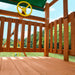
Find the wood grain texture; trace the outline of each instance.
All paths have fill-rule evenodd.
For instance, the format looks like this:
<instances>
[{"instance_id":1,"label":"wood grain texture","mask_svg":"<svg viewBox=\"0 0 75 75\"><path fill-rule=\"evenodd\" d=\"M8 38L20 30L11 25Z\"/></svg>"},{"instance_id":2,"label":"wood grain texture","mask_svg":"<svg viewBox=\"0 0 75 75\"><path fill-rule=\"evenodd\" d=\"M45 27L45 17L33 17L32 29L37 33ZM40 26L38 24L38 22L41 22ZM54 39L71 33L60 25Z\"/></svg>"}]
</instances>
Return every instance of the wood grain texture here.
<instances>
[{"instance_id":1,"label":"wood grain texture","mask_svg":"<svg viewBox=\"0 0 75 75\"><path fill-rule=\"evenodd\" d=\"M20 75L20 74L16 67L12 62L13 61L9 60L10 59L6 57L2 57L2 61L1 64L2 62L0 69L1 67L0 74L1 75Z\"/></svg>"},{"instance_id":2,"label":"wood grain texture","mask_svg":"<svg viewBox=\"0 0 75 75\"><path fill-rule=\"evenodd\" d=\"M35 22L34 30L33 41L33 48L35 52L36 50L36 35L37 29L36 24Z\"/></svg>"},{"instance_id":3,"label":"wood grain texture","mask_svg":"<svg viewBox=\"0 0 75 75\"><path fill-rule=\"evenodd\" d=\"M8 22L8 26L7 37L7 41L6 46L8 51L9 51L10 45L10 41L11 29L11 20L10 18Z\"/></svg>"},{"instance_id":4,"label":"wood grain texture","mask_svg":"<svg viewBox=\"0 0 75 75\"><path fill-rule=\"evenodd\" d=\"M18 36L18 29L19 23L18 25L18 20L16 20L15 23L15 28L14 39L14 48L16 49L17 48L17 44Z\"/></svg>"},{"instance_id":5,"label":"wood grain texture","mask_svg":"<svg viewBox=\"0 0 75 75\"><path fill-rule=\"evenodd\" d=\"M0 32L0 51L2 51L2 49L3 37L4 26L4 22L5 18L1 17L1 19L0 17L1 21Z\"/></svg>"},{"instance_id":6,"label":"wood grain texture","mask_svg":"<svg viewBox=\"0 0 75 75\"><path fill-rule=\"evenodd\" d=\"M57 51L57 19L54 23L54 51L52 52L56 53Z\"/></svg>"},{"instance_id":7,"label":"wood grain texture","mask_svg":"<svg viewBox=\"0 0 75 75\"><path fill-rule=\"evenodd\" d=\"M26 22L22 21L22 25L21 34L21 48L24 48L24 39L25 27L25 23Z\"/></svg>"},{"instance_id":8,"label":"wood grain texture","mask_svg":"<svg viewBox=\"0 0 75 75\"><path fill-rule=\"evenodd\" d=\"M66 62L62 60L49 57L9 57L11 58L7 57L3 57L1 58L0 59L0 63L1 61L0 66L0 75L32 75L30 74L35 75L51 75L49 74L54 75L75 75L75 63L70 62Z\"/></svg>"},{"instance_id":9,"label":"wood grain texture","mask_svg":"<svg viewBox=\"0 0 75 75\"><path fill-rule=\"evenodd\" d=\"M35 22L23 20L24 19L17 19L11 18L12 22L16 22L14 21L18 20L18 23L21 24L22 24L22 21L24 21L26 25L27 24L30 22L31 22L31 23L34 27L35 23L37 23L37 26L41 26L39 25L42 24L42 27L45 27L45 24L41 23ZM8 22L9 20L9 18L3 16L4 19L5 17L5 22ZM1 18L1 17L0 16L0 18Z\"/></svg>"},{"instance_id":10,"label":"wood grain texture","mask_svg":"<svg viewBox=\"0 0 75 75\"><path fill-rule=\"evenodd\" d=\"M31 30L31 23L29 21L28 29L28 33L27 42L27 47L29 51L30 48L30 42Z\"/></svg>"},{"instance_id":11,"label":"wood grain texture","mask_svg":"<svg viewBox=\"0 0 75 75\"><path fill-rule=\"evenodd\" d=\"M41 24L39 32L39 48L41 52L42 46L42 24Z\"/></svg>"},{"instance_id":12,"label":"wood grain texture","mask_svg":"<svg viewBox=\"0 0 75 75\"><path fill-rule=\"evenodd\" d=\"M64 12L64 59L65 61L69 61L69 50L68 52L69 48L69 35L68 22L68 0L63 0Z\"/></svg>"},{"instance_id":13,"label":"wood grain texture","mask_svg":"<svg viewBox=\"0 0 75 75\"><path fill-rule=\"evenodd\" d=\"M60 18L59 21L59 51L58 51L61 55L62 51L62 18Z\"/></svg>"},{"instance_id":14,"label":"wood grain texture","mask_svg":"<svg viewBox=\"0 0 75 75\"><path fill-rule=\"evenodd\" d=\"M15 17L17 17L21 18L34 20L39 21L45 22L45 18L37 17L35 16L31 16L31 15L27 17L23 17L17 13L15 12L8 11L4 10L0 10L0 14L3 15Z\"/></svg>"},{"instance_id":15,"label":"wood grain texture","mask_svg":"<svg viewBox=\"0 0 75 75\"><path fill-rule=\"evenodd\" d=\"M49 52L48 54L49 50L49 5L50 4L46 3L45 14L45 29L44 42L44 56L49 56Z\"/></svg>"},{"instance_id":16,"label":"wood grain texture","mask_svg":"<svg viewBox=\"0 0 75 75\"><path fill-rule=\"evenodd\" d=\"M49 3L49 7L50 7L55 4L58 0L53 0L53 1Z\"/></svg>"},{"instance_id":17,"label":"wood grain texture","mask_svg":"<svg viewBox=\"0 0 75 75\"><path fill-rule=\"evenodd\" d=\"M50 38L50 52L54 52L52 51L53 47L53 23L51 23L50 26L51 35Z\"/></svg>"},{"instance_id":18,"label":"wood grain texture","mask_svg":"<svg viewBox=\"0 0 75 75\"><path fill-rule=\"evenodd\" d=\"M71 50L72 48L71 52L74 56L75 54L75 13L72 13L71 16Z\"/></svg>"}]
</instances>

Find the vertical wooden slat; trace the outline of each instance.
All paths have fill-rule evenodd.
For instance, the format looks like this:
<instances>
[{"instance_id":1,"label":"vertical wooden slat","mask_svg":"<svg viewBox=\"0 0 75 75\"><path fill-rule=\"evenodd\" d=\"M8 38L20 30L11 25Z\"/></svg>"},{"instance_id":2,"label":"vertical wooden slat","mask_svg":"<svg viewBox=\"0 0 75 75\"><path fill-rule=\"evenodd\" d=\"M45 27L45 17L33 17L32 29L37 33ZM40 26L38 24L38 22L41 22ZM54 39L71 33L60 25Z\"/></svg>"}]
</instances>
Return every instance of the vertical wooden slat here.
<instances>
[{"instance_id":1,"label":"vertical wooden slat","mask_svg":"<svg viewBox=\"0 0 75 75\"><path fill-rule=\"evenodd\" d=\"M39 51L41 51L42 47L42 24L40 24L39 36Z\"/></svg>"},{"instance_id":2,"label":"vertical wooden slat","mask_svg":"<svg viewBox=\"0 0 75 75\"><path fill-rule=\"evenodd\" d=\"M17 48L17 44L18 36L18 24L19 26L18 20L15 20L15 29L14 40L14 48Z\"/></svg>"},{"instance_id":3,"label":"vertical wooden slat","mask_svg":"<svg viewBox=\"0 0 75 75\"><path fill-rule=\"evenodd\" d=\"M2 46L3 36L4 26L4 22L5 18L1 17L1 21L0 32L0 51L2 51Z\"/></svg>"},{"instance_id":4,"label":"vertical wooden slat","mask_svg":"<svg viewBox=\"0 0 75 75\"><path fill-rule=\"evenodd\" d=\"M59 21L59 49L58 53L62 53L62 18L60 18Z\"/></svg>"},{"instance_id":5,"label":"vertical wooden slat","mask_svg":"<svg viewBox=\"0 0 75 75\"><path fill-rule=\"evenodd\" d=\"M10 45L10 41L11 29L11 19L8 19L8 28L7 37L7 41L6 46L8 51L9 51Z\"/></svg>"},{"instance_id":6,"label":"vertical wooden slat","mask_svg":"<svg viewBox=\"0 0 75 75\"><path fill-rule=\"evenodd\" d=\"M1 42L1 16L0 19L0 53L2 51Z\"/></svg>"},{"instance_id":7,"label":"vertical wooden slat","mask_svg":"<svg viewBox=\"0 0 75 75\"><path fill-rule=\"evenodd\" d=\"M44 44L44 56L49 56L49 5L50 4L46 3L45 12L45 31Z\"/></svg>"},{"instance_id":8,"label":"vertical wooden slat","mask_svg":"<svg viewBox=\"0 0 75 75\"><path fill-rule=\"evenodd\" d=\"M27 48L29 52L30 46L30 42L31 30L31 23L29 21L28 26L28 35L27 44Z\"/></svg>"},{"instance_id":9,"label":"vertical wooden slat","mask_svg":"<svg viewBox=\"0 0 75 75\"><path fill-rule=\"evenodd\" d=\"M54 23L54 51L52 52L56 53L57 51L57 19Z\"/></svg>"},{"instance_id":10,"label":"vertical wooden slat","mask_svg":"<svg viewBox=\"0 0 75 75\"><path fill-rule=\"evenodd\" d=\"M75 55L75 13L72 13L71 16L71 51L72 55Z\"/></svg>"},{"instance_id":11,"label":"vertical wooden slat","mask_svg":"<svg viewBox=\"0 0 75 75\"><path fill-rule=\"evenodd\" d=\"M50 26L50 30L51 34L50 39L50 52L52 52L53 46L53 23L51 23Z\"/></svg>"},{"instance_id":12,"label":"vertical wooden slat","mask_svg":"<svg viewBox=\"0 0 75 75\"><path fill-rule=\"evenodd\" d=\"M69 50L69 39L68 26L68 0L63 0L64 10L64 60L67 61L69 60L69 52L68 54Z\"/></svg>"},{"instance_id":13,"label":"vertical wooden slat","mask_svg":"<svg viewBox=\"0 0 75 75\"><path fill-rule=\"evenodd\" d=\"M21 36L21 47L23 50L24 46L24 35L25 27L25 23L26 22L22 21L22 25Z\"/></svg>"},{"instance_id":14,"label":"vertical wooden slat","mask_svg":"<svg viewBox=\"0 0 75 75\"><path fill-rule=\"evenodd\" d=\"M35 52L36 50L36 28L37 28L35 23L34 27L34 31L33 42L33 48Z\"/></svg>"}]
</instances>

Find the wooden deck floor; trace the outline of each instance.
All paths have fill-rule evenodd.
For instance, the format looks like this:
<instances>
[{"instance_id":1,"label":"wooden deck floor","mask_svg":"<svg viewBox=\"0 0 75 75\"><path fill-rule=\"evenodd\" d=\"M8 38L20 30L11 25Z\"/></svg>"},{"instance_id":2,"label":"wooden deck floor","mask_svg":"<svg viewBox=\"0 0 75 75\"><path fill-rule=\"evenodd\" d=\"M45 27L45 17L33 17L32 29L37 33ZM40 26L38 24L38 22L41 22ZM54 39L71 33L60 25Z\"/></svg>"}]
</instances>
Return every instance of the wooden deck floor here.
<instances>
[{"instance_id":1,"label":"wooden deck floor","mask_svg":"<svg viewBox=\"0 0 75 75\"><path fill-rule=\"evenodd\" d=\"M67 62L66 62L62 60L57 59L48 57L9 57L11 58L7 57L1 57L0 60L0 75L75 75L75 63Z\"/></svg>"}]
</instances>

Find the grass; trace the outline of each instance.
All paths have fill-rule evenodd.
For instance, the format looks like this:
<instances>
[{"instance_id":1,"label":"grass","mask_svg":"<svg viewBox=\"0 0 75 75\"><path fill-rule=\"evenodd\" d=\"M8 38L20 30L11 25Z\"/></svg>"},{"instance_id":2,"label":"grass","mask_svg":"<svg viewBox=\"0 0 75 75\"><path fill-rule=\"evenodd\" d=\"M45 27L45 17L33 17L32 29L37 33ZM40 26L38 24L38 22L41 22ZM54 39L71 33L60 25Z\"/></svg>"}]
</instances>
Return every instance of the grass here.
<instances>
[{"instance_id":1,"label":"grass","mask_svg":"<svg viewBox=\"0 0 75 75\"><path fill-rule=\"evenodd\" d=\"M9 52L5 53L7 52L1 52L0 55L0 57L14 57L12 56L17 57L19 56L24 57L24 54L22 53L15 53L11 52L13 53ZM34 57L44 56L44 53L41 53L37 52L39 53L30 52L26 52L27 56L29 57L36 56ZM63 61L64 57L64 56L60 54L55 54L49 53L49 57L54 57L55 58L62 59ZM69 56L69 61L74 62L75 62L75 56Z\"/></svg>"}]
</instances>

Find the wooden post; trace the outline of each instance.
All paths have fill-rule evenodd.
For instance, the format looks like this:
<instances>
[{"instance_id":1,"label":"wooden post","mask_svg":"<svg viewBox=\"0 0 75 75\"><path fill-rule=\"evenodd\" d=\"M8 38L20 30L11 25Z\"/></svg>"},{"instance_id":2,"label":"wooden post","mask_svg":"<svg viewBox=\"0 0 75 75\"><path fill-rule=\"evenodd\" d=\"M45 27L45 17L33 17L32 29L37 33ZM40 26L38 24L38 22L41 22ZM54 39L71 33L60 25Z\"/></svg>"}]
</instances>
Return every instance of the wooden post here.
<instances>
[{"instance_id":1,"label":"wooden post","mask_svg":"<svg viewBox=\"0 0 75 75\"><path fill-rule=\"evenodd\" d=\"M69 37L68 33L69 35L68 30L68 0L63 0L64 10L64 60L67 61L69 60L69 52L68 54L69 50L68 52L69 48Z\"/></svg>"},{"instance_id":2,"label":"wooden post","mask_svg":"<svg viewBox=\"0 0 75 75\"><path fill-rule=\"evenodd\" d=\"M1 17L1 21L0 32L0 53L2 50L2 45L3 37L4 25L5 18Z\"/></svg>"},{"instance_id":3,"label":"wooden post","mask_svg":"<svg viewBox=\"0 0 75 75\"><path fill-rule=\"evenodd\" d=\"M75 13L70 14L72 15L71 18L71 51L72 55L75 55Z\"/></svg>"},{"instance_id":4,"label":"wooden post","mask_svg":"<svg viewBox=\"0 0 75 75\"><path fill-rule=\"evenodd\" d=\"M48 56L50 54L48 53L49 47L49 5L50 4L46 3L45 14L45 31L44 44L44 56Z\"/></svg>"}]
</instances>

